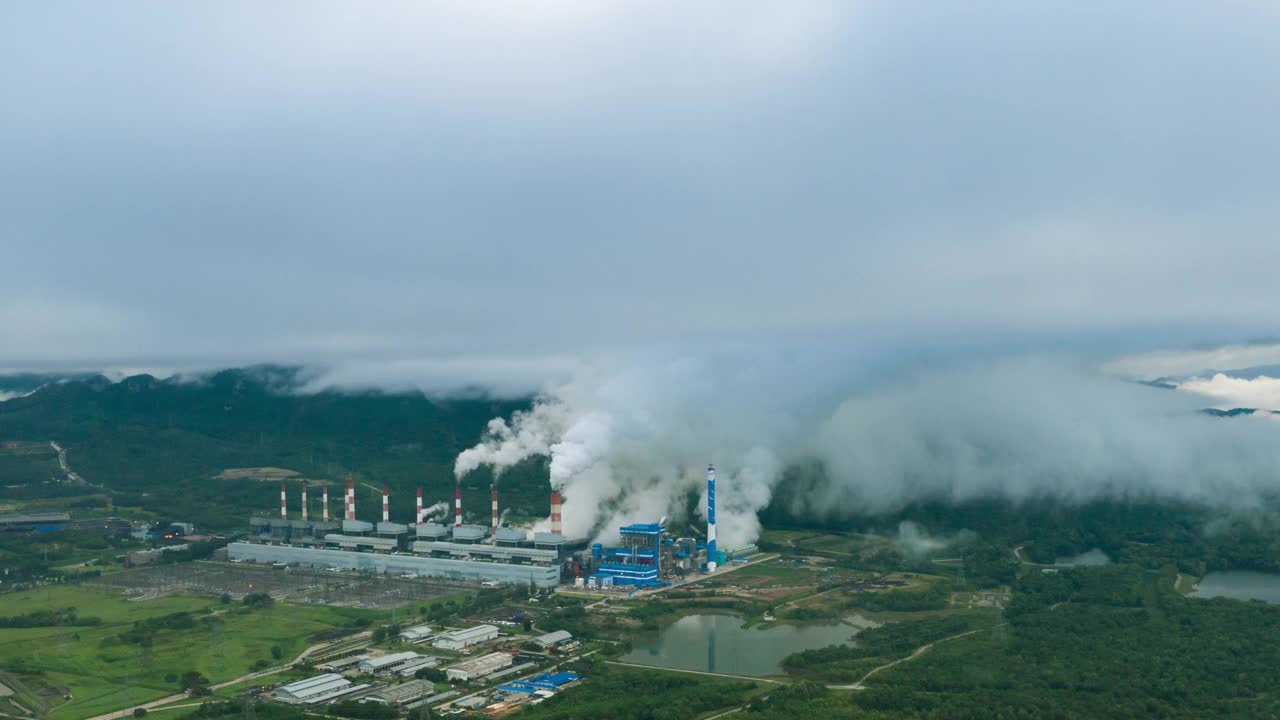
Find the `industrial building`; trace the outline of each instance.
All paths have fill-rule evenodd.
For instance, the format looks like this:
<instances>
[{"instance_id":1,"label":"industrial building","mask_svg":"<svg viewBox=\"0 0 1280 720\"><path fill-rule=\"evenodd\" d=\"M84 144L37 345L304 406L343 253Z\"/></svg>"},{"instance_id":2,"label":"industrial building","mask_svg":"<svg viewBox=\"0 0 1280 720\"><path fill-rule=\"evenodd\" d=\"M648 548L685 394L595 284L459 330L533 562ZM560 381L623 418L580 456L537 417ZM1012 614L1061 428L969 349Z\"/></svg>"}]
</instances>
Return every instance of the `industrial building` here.
<instances>
[{"instance_id":1,"label":"industrial building","mask_svg":"<svg viewBox=\"0 0 1280 720\"><path fill-rule=\"evenodd\" d=\"M461 681L465 682L485 676L511 666L513 662L513 656L507 653L496 652L467 660L446 668L445 672L449 681Z\"/></svg>"},{"instance_id":2,"label":"industrial building","mask_svg":"<svg viewBox=\"0 0 1280 720\"><path fill-rule=\"evenodd\" d=\"M289 519L286 487L282 482L280 516L276 518L251 517L248 541L231 543L226 550L229 559L445 578L463 581L516 583L544 588L557 586L567 565L565 561L574 544L559 532L559 495L552 496L552 532L532 534L512 528L464 524L461 520L461 495L457 492L455 524L450 527L424 521L419 490L417 524L411 525L390 522L390 491L383 487L382 521L375 523L357 520L354 484L348 480L344 504L346 516L339 522L329 520L327 486L323 489L322 520L311 520L307 504L307 488L303 484L301 519ZM496 489L492 501L497 508Z\"/></svg>"},{"instance_id":3,"label":"industrial building","mask_svg":"<svg viewBox=\"0 0 1280 720\"><path fill-rule=\"evenodd\" d=\"M440 649L459 651L480 643L498 638L499 630L495 625L481 624L469 628L443 633L432 642L433 647Z\"/></svg>"},{"instance_id":4,"label":"industrial building","mask_svg":"<svg viewBox=\"0 0 1280 720\"><path fill-rule=\"evenodd\" d=\"M530 695L555 691L580 679L580 675L569 672L561 672L559 673L543 673L533 676L521 681L516 681L500 686L498 691L517 693Z\"/></svg>"},{"instance_id":5,"label":"industrial building","mask_svg":"<svg viewBox=\"0 0 1280 720\"><path fill-rule=\"evenodd\" d=\"M290 683L279 687L275 691L276 700L288 704L315 704L331 700L367 687L367 685L353 685L351 681L338 674L328 673Z\"/></svg>"},{"instance_id":6,"label":"industrial building","mask_svg":"<svg viewBox=\"0 0 1280 720\"><path fill-rule=\"evenodd\" d=\"M544 648L550 648L572 639L571 633L566 630L559 630L534 638L533 642Z\"/></svg>"},{"instance_id":7,"label":"industrial building","mask_svg":"<svg viewBox=\"0 0 1280 720\"><path fill-rule=\"evenodd\" d=\"M366 696L364 700L391 705L400 705L418 700L434 694L434 683L427 680L415 680L393 685L389 685Z\"/></svg>"},{"instance_id":8,"label":"industrial building","mask_svg":"<svg viewBox=\"0 0 1280 720\"><path fill-rule=\"evenodd\" d=\"M416 674L418 670L436 667L439 663L439 659L433 656L420 656L417 658L409 661L398 668L395 672L402 677L410 677Z\"/></svg>"},{"instance_id":9,"label":"industrial building","mask_svg":"<svg viewBox=\"0 0 1280 720\"><path fill-rule=\"evenodd\" d=\"M403 641L413 644L424 642L432 638L436 634L431 626L425 624L412 627L404 630L399 634L399 638Z\"/></svg>"},{"instance_id":10,"label":"industrial building","mask_svg":"<svg viewBox=\"0 0 1280 720\"><path fill-rule=\"evenodd\" d=\"M486 583L513 583L550 589L563 581L603 590L618 586L640 589L667 585L671 578L695 571L712 572L757 550L749 545L721 552L716 545L716 472L714 466L707 466L707 529L705 542L686 537L671 539L661 523L638 523L619 528L620 542L615 548L568 539L562 532L560 494L552 492L550 532L532 532L501 526L496 487L491 494L490 525L464 524L460 489L455 491L454 522L451 526L425 520L419 489L416 522L410 525L390 521L390 491L383 487L381 520L377 523L357 520L354 484L348 480L342 520L330 520L328 488L322 487L321 520L310 520L306 483L302 488L301 519L290 518L286 488L282 482L279 518L251 517L249 537L226 546L228 560L339 569ZM401 635L407 642L423 642L429 638L429 628Z\"/></svg>"},{"instance_id":11,"label":"industrial building","mask_svg":"<svg viewBox=\"0 0 1280 720\"><path fill-rule=\"evenodd\" d=\"M370 674L378 674L395 672L411 661L415 660L420 657L418 653L410 651L406 651L374 657L367 658L359 662L358 666L359 672Z\"/></svg>"},{"instance_id":12,"label":"industrial building","mask_svg":"<svg viewBox=\"0 0 1280 720\"><path fill-rule=\"evenodd\" d=\"M356 665L368 658L368 656L363 654L357 654L335 659L317 666L321 670L336 671Z\"/></svg>"}]
</instances>

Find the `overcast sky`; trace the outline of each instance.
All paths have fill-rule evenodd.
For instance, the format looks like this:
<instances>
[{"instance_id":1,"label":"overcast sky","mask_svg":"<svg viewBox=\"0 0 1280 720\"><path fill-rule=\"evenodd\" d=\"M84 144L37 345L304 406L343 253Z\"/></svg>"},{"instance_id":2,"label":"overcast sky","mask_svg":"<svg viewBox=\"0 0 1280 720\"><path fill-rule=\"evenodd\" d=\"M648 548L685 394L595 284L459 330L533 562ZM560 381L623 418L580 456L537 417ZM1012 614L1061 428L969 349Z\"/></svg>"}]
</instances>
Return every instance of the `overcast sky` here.
<instances>
[{"instance_id":1,"label":"overcast sky","mask_svg":"<svg viewBox=\"0 0 1280 720\"><path fill-rule=\"evenodd\" d=\"M258 361L394 362L471 381L540 377L592 353L693 345L822 344L855 349L966 344L1129 351L1280 336L1280 129L1280 10L1270 2L858 2L265 2L6 3L0 18L0 366L127 364L175 367Z\"/></svg>"}]
</instances>

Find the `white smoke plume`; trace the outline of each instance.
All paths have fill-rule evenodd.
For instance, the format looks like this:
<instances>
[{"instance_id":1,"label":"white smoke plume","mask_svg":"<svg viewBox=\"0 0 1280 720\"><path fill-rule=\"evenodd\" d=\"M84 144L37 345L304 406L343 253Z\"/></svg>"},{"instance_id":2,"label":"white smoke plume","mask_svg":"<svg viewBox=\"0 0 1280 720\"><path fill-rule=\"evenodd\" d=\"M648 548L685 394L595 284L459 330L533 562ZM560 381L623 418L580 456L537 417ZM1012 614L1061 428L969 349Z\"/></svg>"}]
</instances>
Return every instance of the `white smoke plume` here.
<instances>
[{"instance_id":1,"label":"white smoke plume","mask_svg":"<svg viewBox=\"0 0 1280 720\"><path fill-rule=\"evenodd\" d=\"M759 535L758 511L770 503L785 468L814 461L824 472L788 500L792 511L829 519L858 511L888 511L922 498L961 500L998 496L1017 500L1048 496L1080 501L1098 497L1170 497L1226 505L1247 504L1280 487L1280 436L1274 423L1236 422L1203 414L1204 397L1143 385L1105 373L1094 365L1061 358L1022 357L1005 360L918 369L889 378L857 379L856 366L763 359L686 359L648 363L613 373L595 373L547 390L530 411L491 425L480 444L458 456L459 475L486 463L498 472L529 456L550 456L552 485L563 493L565 533L610 538L619 524L659 519L702 521L705 504L705 465L713 461L719 470L718 501L719 540L726 547L751 541ZM697 518L684 517L686 498L701 497Z\"/></svg>"},{"instance_id":2,"label":"white smoke plume","mask_svg":"<svg viewBox=\"0 0 1280 720\"><path fill-rule=\"evenodd\" d=\"M913 558L923 558L954 545L971 541L976 537L971 531L961 531L953 535L939 536L930 534L925 528L910 520L906 520L899 523L894 540L895 547L905 556Z\"/></svg>"},{"instance_id":3,"label":"white smoke plume","mask_svg":"<svg viewBox=\"0 0 1280 720\"><path fill-rule=\"evenodd\" d=\"M434 504L429 507L425 508L423 513L424 519L435 519L443 516L449 510L450 506L447 502L442 501Z\"/></svg>"},{"instance_id":4,"label":"white smoke plume","mask_svg":"<svg viewBox=\"0 0 1280 720\"><path fill-rule=\"evenodd\" d=\"M505 418L494 418L488 424L480 443L458 455L455 462L455 477L459 479L482 465L491 465L496 478L504 470L530 457L548 454L552 441L563 432L565 405L557 402L538 402L530 411L515 413L509 424Z\"/></svg>"}]
</instances>

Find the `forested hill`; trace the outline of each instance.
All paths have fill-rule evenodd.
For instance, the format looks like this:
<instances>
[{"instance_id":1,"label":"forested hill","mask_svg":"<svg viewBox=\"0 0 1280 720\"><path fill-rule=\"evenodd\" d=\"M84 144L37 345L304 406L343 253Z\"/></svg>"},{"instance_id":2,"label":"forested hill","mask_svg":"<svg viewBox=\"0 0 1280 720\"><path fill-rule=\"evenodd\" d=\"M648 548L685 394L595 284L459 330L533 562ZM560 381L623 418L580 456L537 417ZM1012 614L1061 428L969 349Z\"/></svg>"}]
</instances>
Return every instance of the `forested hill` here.
<instances>
[{"instance_id":1,"label":"forested hill","mask_svg":"<svg viewBox=\"0 0 1280 720\"><path fill-rule=\"evenodd\" d=\"M0 440L57 441L68 450L70 466L87 481L112 491L116 504L139 504L212 524L243 523L243 514L252 509L271 513L278 505L278 485L260 480L213 479L226 469L272 467L297 471L300 477L339 483L349 475L369 485L389 484L393 490L393 519L407 521L413 513L413 489L422 485L428 503L453 497L452 462L458 451L476 442L488 419L523 408L528 403L481 398L436 400L417 393L297 392L300 371L290 368L262 367L226 370L197 379L163 380L144 374L115 383L98 376L46 385L29 395L0 402ZM533 464L504 476L504 502L517 512L546 513L546 474ZM488 475L473 472L464 485L464 503L487 514ZM381 512L376 490L360 484L361 518ZM8 497L75 492L73 488L0 487ZM297 482L290 489L291 510L297 511ZM331 492L335 509L341 489Z\"/></svg>"}]
</instances>

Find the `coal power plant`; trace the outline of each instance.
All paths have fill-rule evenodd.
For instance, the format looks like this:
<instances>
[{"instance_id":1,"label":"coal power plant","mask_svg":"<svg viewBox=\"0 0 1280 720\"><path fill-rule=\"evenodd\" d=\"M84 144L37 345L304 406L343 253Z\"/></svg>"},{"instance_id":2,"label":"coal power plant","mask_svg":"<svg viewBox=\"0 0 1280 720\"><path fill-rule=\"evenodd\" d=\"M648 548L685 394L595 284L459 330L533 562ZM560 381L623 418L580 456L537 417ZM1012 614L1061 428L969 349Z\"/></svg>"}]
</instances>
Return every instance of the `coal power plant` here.
<instances>
[{"instance_id":1,"label":"coal power plant","mask_svg":"<svg viewBox=\"0 0 1280 720\"><path fill-rule=\"evenodd\" d=\"M355 483L348 479L343 500L344 520L330 521L328 484L321 486L322 505L321 520L310 519L307 482L300 483L301 512L290 518L288 486L281 482L279 517L252 517L248 537L227 546L227 556L230 561L380 573L487 583L518 583L547 589L563 583L598 589L662 587L689 572L712 572L734 559L756 552L753 546L725 551L717 549L715 538L715 468L707 467L708 494L706 540L669 537L662 522L634 524L617 529L622 542L615 548L562 534L562 499L558 490L551 494L550 532L533 532L500 524L499 495L496 486L491 491L490 524L464 524L460 488L455 494L453 525L429 521L423 511L421 488L417 492L413 526L390 521L390 489L382 487L381 519L376 523L357 519Z\"/></svg>"}]
</instances>

